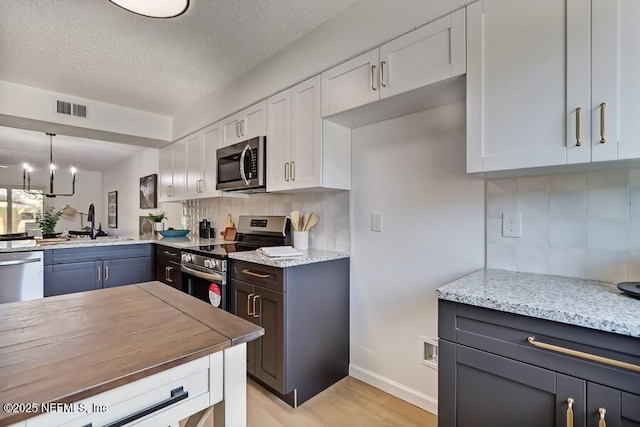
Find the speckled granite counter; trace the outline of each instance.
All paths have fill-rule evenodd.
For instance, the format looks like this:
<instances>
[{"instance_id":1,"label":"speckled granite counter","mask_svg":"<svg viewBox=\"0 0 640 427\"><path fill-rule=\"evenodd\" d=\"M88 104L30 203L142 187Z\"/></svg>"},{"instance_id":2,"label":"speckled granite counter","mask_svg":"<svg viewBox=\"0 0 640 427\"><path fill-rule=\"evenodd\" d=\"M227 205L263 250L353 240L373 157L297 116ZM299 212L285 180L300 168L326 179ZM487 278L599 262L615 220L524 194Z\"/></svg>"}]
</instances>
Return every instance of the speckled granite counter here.
<instances>
[{"instance_id":1,"label":"speckled granite counter","mask_svg":"<svg viewBox=\"0 0 640 427\"><path fill-rule=\"evenodd\" d=\"M257 251L238 252L229 254L229 258L244 261L280 268L290 267L307 264L346 258L350 256L347 252L342 252L319 250L312 249L307 251L302 251L304 256L292 258L270 258L256 252Z\"/></svg>"},{"instance_id":2,"label":"speckled granite counter","mask_svg":"<svg viewBox=\"0 0 640 427\"><path fill-rule=\"evenodd\" d=\"M507 312L631 336L640 338L640 300L629 297L619 291L613 283L558 276L490 269L486 269L471 274L438 289L435 294L441 299Z\"/></svg>"}]
</instances>

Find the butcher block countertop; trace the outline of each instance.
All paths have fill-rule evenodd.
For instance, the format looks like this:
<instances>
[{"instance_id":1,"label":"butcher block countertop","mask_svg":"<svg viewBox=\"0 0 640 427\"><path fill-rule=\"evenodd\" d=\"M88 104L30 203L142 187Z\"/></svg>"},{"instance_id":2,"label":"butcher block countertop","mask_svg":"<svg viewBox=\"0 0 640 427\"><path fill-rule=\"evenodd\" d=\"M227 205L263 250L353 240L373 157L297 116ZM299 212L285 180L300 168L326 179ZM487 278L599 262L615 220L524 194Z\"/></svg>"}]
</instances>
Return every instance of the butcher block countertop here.
<instances>
[{"instance_id":1,"label":"butcher block countertop","mask_svg":"<svg viewBox=\"0 0 640 427\"><path fill-rule=\"evenodd\" d=\"M181 292L160 282L149 282L138 284L0 305L0 403L25 403L74 402L140 379L238 344L254 340L264 334L264 329ZM26 413L7 413L0 410L0 427L37 415Z\"/></svg>"}]
</instances>

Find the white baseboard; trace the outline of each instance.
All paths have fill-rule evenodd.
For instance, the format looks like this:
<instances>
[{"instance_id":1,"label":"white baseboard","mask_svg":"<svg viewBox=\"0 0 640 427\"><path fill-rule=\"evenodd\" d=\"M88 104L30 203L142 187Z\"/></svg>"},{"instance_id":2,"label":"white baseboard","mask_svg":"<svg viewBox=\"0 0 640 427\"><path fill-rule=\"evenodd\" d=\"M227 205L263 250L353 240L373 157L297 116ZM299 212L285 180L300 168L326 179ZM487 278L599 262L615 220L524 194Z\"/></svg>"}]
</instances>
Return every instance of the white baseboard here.
<instances>
[{"instance_id":1,"label":"white baseboard","mask_svg":"<svg viewBox=\"0 0 640 427\"><path fill-rule=\"evenodd\" d=\"M408 387L395 381L356 365L351 364L349 368L349 374L353 377L390 394L396 397L414 405L431 413L437 416L437 411L438 403L437 398L428 395Z\"/></svg>"}]
</instances>

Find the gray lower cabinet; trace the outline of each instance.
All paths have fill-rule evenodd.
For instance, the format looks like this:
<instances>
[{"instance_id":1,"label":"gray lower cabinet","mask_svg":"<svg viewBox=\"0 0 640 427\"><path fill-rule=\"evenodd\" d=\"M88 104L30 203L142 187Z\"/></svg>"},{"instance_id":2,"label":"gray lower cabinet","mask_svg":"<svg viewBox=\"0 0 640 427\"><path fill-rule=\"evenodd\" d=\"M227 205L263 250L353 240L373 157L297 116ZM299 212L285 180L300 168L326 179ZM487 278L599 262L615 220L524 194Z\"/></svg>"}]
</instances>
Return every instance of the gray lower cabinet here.
<instances>
[{"instance_id":1,"label":"gray lower cabinet","mask_svg":"<svg viewBox=\"0 0 640 427\"><path fill-rule=\"evenodd\" d=\"M439 302L439 426L450 427L518 426L523 427L602 427L601 417L608 427L640 427L640 373L609 365L532 346L526 338L532 336L538 341L550 343L554 345L629 363L640 363L640 343L637 339L599 331L444 301Z\"/></svg>"},{"instance_id":2,"label":"gray lower cabinet","mask_svg":"<svg viewBox=\"0 0 640 427\"><path fill-rule=\"evenodd\" d=\"M44 268L44 293L45 297L125 285L153 280L153 263L152 248L150 244L141 245L118 245L87 248L55 249L45 251Z\"/></svg>"},{"instance_id":3,"label":"gray lower cabinet","mask_svg":"<svg viewBox=\"0 0 640 427\"><path fill-rule=\"evenodd\" d=\"M263 327L265 335L247 345L247 369L249 376L268 388L291 406L297 406L348 375L349 353L349 259L341 259L285 268L278 268L234 260L230 261L230 277L231 311L238 316Z\"/></svg>"},{"instance_id":4,"label":"gray lower cabinet","mask_svg":"<svg viewBox=\"0 0 640 427\"><path fill-rule=\"evenodd\" d=\"M182 285L181 260L181 254L180 250L168 246L156 244L155 247L155 258L156 264L155 273L155 279L173 287L179 290L183 290Z\"/></svg>"}]
</instances>

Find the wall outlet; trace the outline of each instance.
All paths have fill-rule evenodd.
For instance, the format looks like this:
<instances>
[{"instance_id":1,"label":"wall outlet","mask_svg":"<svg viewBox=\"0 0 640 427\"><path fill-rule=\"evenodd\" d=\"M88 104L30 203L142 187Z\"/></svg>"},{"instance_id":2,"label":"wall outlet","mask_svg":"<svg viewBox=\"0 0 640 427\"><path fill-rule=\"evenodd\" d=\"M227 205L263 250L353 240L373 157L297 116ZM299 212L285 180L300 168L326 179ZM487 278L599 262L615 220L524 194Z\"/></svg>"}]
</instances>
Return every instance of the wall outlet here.
<instances>
[{"instance_id":1,"label":"wall outlet","mask_svg":"<svg viewBox=\"0 0 640 427\"><path fill-rule=\"evenodd\" d=\"M503 237L521 237L521 213L517 212L503 212L502 223L502 233Z\"/></svg>"},{"instance_id":2,"label":"wall outlet","mask_svg":"<svg viewBox=\"0 0 640 427\"><path fill-rule=\"evenodd\" d=\"M382 213L378 212L375 212L371 213L371 231L382 232Z\"/></svg>"},{"instance_id":3,"label":"wall outlet","mask_svg":"<svg viewBox=\"0 0 640 427\"><path fill-rule=\"evenodd\" d=\"M438 343L436 339L433 339L422 336L421 335L419 339L420 347L420 353L421 361L422 365L430 367L437 370L438 366Z\"/></svg>"}]
</instances>

